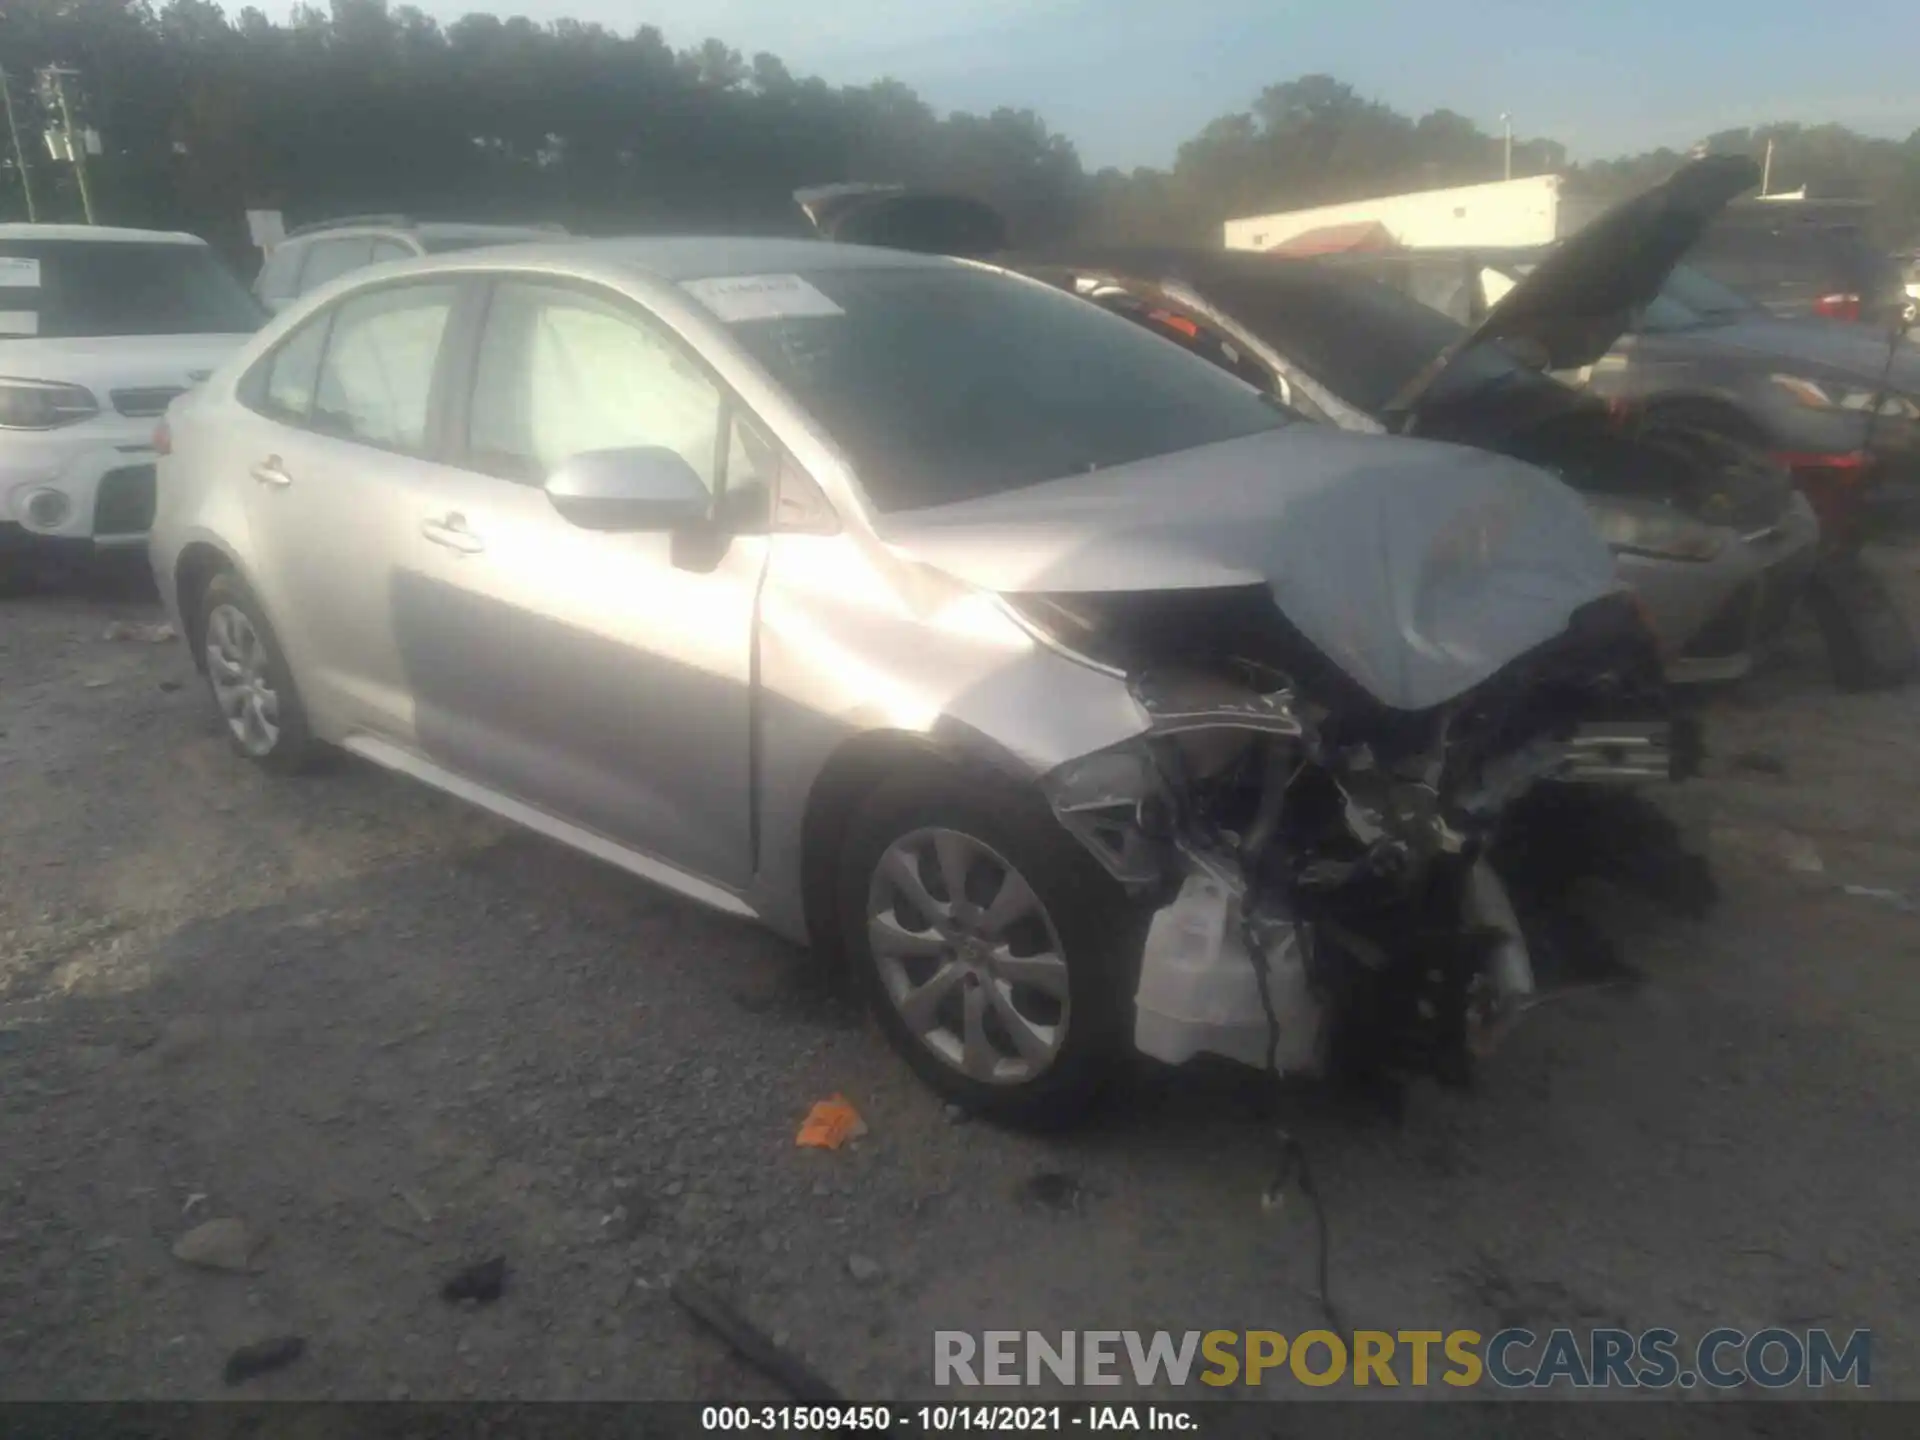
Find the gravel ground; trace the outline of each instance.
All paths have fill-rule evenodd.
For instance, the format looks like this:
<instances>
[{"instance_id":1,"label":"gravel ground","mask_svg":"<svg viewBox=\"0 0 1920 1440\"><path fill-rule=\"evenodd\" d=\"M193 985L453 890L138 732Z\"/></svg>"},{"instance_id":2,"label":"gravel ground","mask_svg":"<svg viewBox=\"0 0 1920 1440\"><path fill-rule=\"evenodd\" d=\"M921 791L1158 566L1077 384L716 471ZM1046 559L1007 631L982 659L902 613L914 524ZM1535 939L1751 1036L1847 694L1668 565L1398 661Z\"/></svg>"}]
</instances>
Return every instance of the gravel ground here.
<instances>
[{"instance_id":1,"label":"gravel ground","mask_svg":"<svg viewBox=\"0 0 1920 1440\"><path fill-rule=\"evenodd\" d=\"M781 1393L693 1327L665 1293L670 1277L694 1266L850 1396L928 1396L934 1328L1311 1328L1320 1323L1311 1207L1260 1208L1274 1147L1238 1085L1200 1074L1146 1082L1075 1135L1046 1140L950 1120L860 1017L810 991L795 951L424 790L349 761L312 779L274 780L231 756L182 648L113 625L159 619L139 589L94 579L0 605L0 1399L217 1396L233 1348L283 1333L305 1338L304 1356L241 1392L265 1398L779 1398ZM1350 1325L1391 1329L1606 1324L1873 1327L1875 1391L1920 1398L1920 1110L1912 1103L1920 1037L1920 916L1845 885L1920 891L1920 693L1836 696L1804 638L1777 668L1710 703L1710 771L1679 807L1712 844L1726 899L1706 924L1619 919L1646 984L1566 994L1531 1014L1466 1097L1420 1090L1399 1129L1301 1097L1291 1114L1331 1220L1333 1292ZM249 1275L189 1268L170 1252L183 1232L225 1216L265 1238ZM855 1102L872 1133L838 1154L795 1149L794 1133L810 1102L838 1092ZM498 1254L511 1266L501 1301L463 1309L437 1293L463 1262ZM1920 550L1877 557L1920 617Z\"/></svg>"}]
</instances>

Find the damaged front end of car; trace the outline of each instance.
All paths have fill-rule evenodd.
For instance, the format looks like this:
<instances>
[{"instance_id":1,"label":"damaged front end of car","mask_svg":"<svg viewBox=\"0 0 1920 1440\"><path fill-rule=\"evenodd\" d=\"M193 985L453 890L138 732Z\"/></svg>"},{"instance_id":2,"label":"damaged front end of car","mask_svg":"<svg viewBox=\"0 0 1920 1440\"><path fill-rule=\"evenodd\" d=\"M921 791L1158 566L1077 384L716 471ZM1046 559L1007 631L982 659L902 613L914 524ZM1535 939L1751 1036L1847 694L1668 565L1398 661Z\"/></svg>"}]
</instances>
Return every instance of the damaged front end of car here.
<instances>
[{"instance_id":1,"label":"damaged front end of car","mask_svg":"<svg viewBox=\"0 0 1920 1440\"><path fill-rule=\"evenodd\" d=\"M1290 625L1263 586L1225 590L1009 597L1025 620L1083 659L1123 676L1149 724L1137 737L1057 766L1041 782L1057 818L1133 896L1154 907L1136 997L1136 1048L1173 1064L1205 1051L1277 1073L1320 1075L1367 1084L1419 1072L1457 1083L1535 989L1528 949L1489 852L1508 807L1535 786L1654 783L1688 773L1695 759L1692 731L1669 714L1655 643L1630 597L1615 593L1585 604L1558 636L1515 659L1465 693L1420 712L1390 709L1356 685Z\"/></svg>"}]
</instances>

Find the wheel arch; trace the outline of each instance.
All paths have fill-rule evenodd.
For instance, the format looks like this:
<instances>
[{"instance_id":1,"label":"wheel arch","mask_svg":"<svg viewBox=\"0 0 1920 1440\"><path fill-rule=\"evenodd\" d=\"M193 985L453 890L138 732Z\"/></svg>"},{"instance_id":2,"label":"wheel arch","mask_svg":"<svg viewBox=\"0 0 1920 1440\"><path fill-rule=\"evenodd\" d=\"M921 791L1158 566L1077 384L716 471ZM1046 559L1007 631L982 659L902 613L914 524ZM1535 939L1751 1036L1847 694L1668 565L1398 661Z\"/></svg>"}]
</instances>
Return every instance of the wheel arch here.
<instances>
[{"instance_id":1,"label":"wheel arch","mask_svg":"<svg viewBox=\"0 0 1920 1440\"><path fill-rule=\"evenodd\" d=\"M197 669L204 673L206 668L201 600L215 577L224 572L242 574L239 565L228 551L208 539L196 539L183 546L175 562L173 578L174 599L182 631Z\"/></svg>"},{"instance_id":2,"label":"wheel arch","mask_svg":"<svg viewBox=\"0 0 1920 1440\"><path fill-rule=\"evenodd\" d=\"M1037 778L1009 749L966 723L942 716L927 732L887 729L866 730L847 739L827 759L809 789L801 823L800 890L807 941L817 957L836 967L844 954L835 898L839 862L853 817L863 799L881 783L912 767L943 767L954 770L983 770L1001 779L1030 784Z\"/></svg>"}]
</instances>

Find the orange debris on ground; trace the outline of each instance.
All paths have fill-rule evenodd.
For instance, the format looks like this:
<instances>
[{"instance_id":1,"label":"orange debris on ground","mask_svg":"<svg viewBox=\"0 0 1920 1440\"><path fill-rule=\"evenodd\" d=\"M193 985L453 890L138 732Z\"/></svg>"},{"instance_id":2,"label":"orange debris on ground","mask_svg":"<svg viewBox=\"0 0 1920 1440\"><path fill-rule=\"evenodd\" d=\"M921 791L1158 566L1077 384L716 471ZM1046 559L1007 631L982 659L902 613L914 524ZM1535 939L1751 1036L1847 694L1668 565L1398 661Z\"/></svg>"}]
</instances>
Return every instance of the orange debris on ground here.
<instances>
[{"instance_id":1,"label":"orange debris on ground","mask_svg":"<svg viewBox=\"0 0 1920 1440\"><path fill-rule=\"evenodd\" d=\"M858 1113L844 1097L837 1094L828 1099L816 1102L811 1108L796 1138L796 1146L837 1150L848 1141L866 1134L868 1128Z\"/></svg>"}]
</instances>

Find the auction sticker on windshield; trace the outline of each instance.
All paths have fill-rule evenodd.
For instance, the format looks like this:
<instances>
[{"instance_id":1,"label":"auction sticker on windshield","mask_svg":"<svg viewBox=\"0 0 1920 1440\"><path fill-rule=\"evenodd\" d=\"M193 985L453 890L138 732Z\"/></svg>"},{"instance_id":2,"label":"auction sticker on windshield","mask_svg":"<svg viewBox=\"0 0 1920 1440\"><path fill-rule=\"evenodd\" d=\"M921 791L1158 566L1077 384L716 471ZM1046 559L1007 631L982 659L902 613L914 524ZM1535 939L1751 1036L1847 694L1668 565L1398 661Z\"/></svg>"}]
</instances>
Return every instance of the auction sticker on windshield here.
<instances>
[{"instance_id":1,"label":"auction sticker on windshield","mask_svg":"<svg viewBox=\"0 0 1920 1440\"><path fill-rule=\"evenodd\" d=\"M0 255L0 288L39 288L41 284L41 266L38 258Z\"/></svg>"},{"instance_id":2,"label":"auction sticker on windshield","mask_svg":"<svg viewBox=\"0 0 1920 1440\"><path fill-rule=\"evenodd\" d=\"M717 277L685 282L682 288L727 324L773 319L842 315L845 311L815 287L796 274Z\"/></svg>"}]
</instances>

